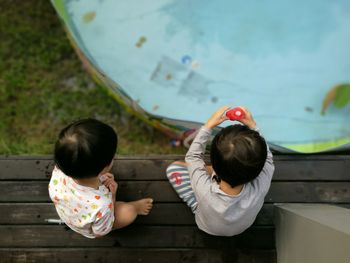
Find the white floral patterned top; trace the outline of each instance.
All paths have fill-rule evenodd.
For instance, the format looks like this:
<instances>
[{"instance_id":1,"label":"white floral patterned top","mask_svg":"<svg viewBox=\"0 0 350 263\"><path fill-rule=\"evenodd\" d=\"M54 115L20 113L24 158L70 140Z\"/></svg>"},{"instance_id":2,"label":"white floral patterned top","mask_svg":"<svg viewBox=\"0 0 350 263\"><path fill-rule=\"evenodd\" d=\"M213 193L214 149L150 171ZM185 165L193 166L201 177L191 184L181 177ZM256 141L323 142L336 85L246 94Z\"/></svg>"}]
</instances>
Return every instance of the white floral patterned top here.
<instances>
[{"instance_id":1,"label":"white floral patterned top","mask_svg":"<svg viewBox=\"0 0 350 263\"><path fill-rule=\"evenodd\" d=\"M99 189L83 186L78 184L70 177L66 175L55 166L49 185L49 194L51 199L55 205L58 214L68 227L90 239L108 234L112 229L114 221L114 216L112 196L111 192L103 185L99 186Z\"/></svg>"}]
</instances>

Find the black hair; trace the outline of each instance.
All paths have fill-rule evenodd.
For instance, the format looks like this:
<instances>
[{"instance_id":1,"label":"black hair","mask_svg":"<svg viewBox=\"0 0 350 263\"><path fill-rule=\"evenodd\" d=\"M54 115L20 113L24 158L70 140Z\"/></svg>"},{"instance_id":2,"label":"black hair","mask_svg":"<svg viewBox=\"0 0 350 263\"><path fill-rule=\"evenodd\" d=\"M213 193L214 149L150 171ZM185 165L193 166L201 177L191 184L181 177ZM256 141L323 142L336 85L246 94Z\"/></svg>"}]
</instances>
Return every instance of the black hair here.
<instances>
[{"instance_id":1,"label":"black hair","mask_svg":"<svg viewBox=\"0 0 350 263\"><path fill-rule=\"evenodd\" d=\"M267 155L267 146L263 137L257 132L248 128L247 126L236 124L223 128L214 138L211 147L210 156L212 165L214 170L217 175L219 180L221 179L226 182L232 187L247 183L256 178L260 173L265 163Z\"/></svg>"},{"instance_id":2,"label":"black hair","mask_svg":"<svg viewBox=\"0 0 350 263\"><path fill-rule=\"evenodd\" d=\"M117 135L111 126L94 119L84 119L72 123L66 127L59 133L59 137L55 145L54 156L55 163L62 172L71 177L77 179L88 178L96 176L112 161L116 152L118 140Z\"/></svg>"}]
</instances>

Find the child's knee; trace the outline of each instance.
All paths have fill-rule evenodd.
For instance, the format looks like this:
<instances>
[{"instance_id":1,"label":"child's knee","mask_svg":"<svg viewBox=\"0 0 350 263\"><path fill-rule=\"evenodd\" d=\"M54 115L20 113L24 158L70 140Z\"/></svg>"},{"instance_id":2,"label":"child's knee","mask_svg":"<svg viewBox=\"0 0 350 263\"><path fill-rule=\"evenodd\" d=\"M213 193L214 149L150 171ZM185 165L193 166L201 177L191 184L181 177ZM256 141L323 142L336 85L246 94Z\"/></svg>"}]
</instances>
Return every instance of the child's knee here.
<instances>
[{"instance_id":1,"label":"child's knee","mask_svg":"<svg viewBox=\"0 0 350 263\"><path fill-rule=\"evenodd\" d=\"M187 166L186 162L184 161L178 160L173 162L169 165L176 165Z\"/></svg>"},{"instance_id":2,"label":"child's knee","mask_svg":"<svg viewBox=\"0 0 350 263\"><path fill-rule=\"evenodd\" d=\"M124 202L116 202L117 204L115 208L115 214L116 218L125 218L132 217L135 213L137 216L137 213L136 208L132 205L128 203Z\"/></svg>"},{"instance_id":3,"label":"child's knee","mask_svg":"<svg viewBox=\"0 0 350 263\"><path fill-rule=\"evenodd\" d=\"M125 203L123 205L119 205L116 211L115 216L114 229L119 229L124 227L128 225L134 221L137 216L137 211L135 207L129 204Z\"/></svg>"},{"instance_id":4,"label":"child's knee","mask_svg":"<svg viewBox=\"0 0 350 263\"><path fill-rule=\"evenodd\" d=\"M137 212L136 208L132 205L128 204L125 204L121 209L120 213L122 213L125 218L135 218L133 217L137 216Z\"/></svg>"},{"instance_id":5,"label":"child's knee","mask_svg":"<svg viewBox=\"0 0 350 263\"><path fill-rule=\"evenodd\" d=\"M179 168L179 165L184 166L181 162L182 161L176 161L172 163L167 167L166 172L167 177L170 179L171 175L175 169Z\"/></svg>"},{"instance_id":6,"label":"child's knee","mask_svg":"<svg viewBox=\"0 0 350 263\"><path fill-rule=\"evenodd\" d=\"M173 162L168 166L166 170L167 174L173 169L178 168L179 166L183 167L187 167L186 163L183 161L175 161Z\"/></svg>"}]
</instances>

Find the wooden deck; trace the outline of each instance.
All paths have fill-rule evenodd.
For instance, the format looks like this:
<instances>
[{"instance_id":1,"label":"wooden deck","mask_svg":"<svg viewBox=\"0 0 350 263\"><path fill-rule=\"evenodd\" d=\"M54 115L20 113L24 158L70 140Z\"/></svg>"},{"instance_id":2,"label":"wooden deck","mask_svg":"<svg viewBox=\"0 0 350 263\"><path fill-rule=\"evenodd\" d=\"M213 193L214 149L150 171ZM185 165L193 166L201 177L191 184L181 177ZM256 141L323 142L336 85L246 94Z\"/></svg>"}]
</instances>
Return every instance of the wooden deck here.
<instances>
[{"instance_id":1,"label":"wooden deck","mask_svg":"<svg viewBox=\"0 0 350 263\"><path fill-rule=\"evenodd\" d=\"M111 233L105 237L91 240L73 232L63 225L51 225L44 220L58 217L48 195L47 187L53 165L52 157L0 157L0 262L205 262L263 262L270 263L276 261L274 230L272 217L274 203L298 202L303 203L327 203L350 207L350 155L297 155L281 155L274 157L276 168L272 184L264 205L253 226L239 236L227 238L210 236L198 230L191 212L179 199L167 181L165 174L166 165L175 160L183 159L183 156L154 156L118 157L113 170L119 184L117 199L127 201L149 196L153 197L155 201L154 208L149 216L139 218L132 226Z\"/></svg>"}]
</instances>

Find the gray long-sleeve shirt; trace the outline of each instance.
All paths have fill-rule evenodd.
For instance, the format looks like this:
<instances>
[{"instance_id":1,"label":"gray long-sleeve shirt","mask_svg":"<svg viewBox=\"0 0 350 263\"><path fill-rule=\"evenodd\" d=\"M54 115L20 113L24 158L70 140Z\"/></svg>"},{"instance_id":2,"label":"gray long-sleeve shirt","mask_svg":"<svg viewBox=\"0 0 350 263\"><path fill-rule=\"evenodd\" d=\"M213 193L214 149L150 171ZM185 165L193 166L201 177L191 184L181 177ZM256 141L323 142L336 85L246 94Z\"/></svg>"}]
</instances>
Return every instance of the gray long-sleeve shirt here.
<instances>
[{"instance_id":1,"label":"gray long-sleeve shirt","mask_svg":"<svg viewBox=\"0 0 350 263\"><path fill-rule=\"evenodd\" d=\"M261 172L256 179L244 185L241 191L238 195L231 195L227 194L221 190L218 183L207 173L204 157L206 144L210 138L211 134L211 130L203 126L192 143L190 148L187 153L185 158L189 171L191 180L191 184L195 194L198 204L195 214L195 221L200 229L212 235L225 236L231 236L239 234L251 226L263 205L265 197L269 189L274 170L272 155L268 147L267 159Z\"/></svg>"}]
</instances>

